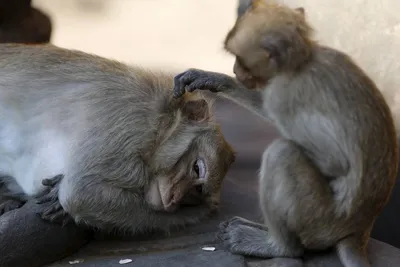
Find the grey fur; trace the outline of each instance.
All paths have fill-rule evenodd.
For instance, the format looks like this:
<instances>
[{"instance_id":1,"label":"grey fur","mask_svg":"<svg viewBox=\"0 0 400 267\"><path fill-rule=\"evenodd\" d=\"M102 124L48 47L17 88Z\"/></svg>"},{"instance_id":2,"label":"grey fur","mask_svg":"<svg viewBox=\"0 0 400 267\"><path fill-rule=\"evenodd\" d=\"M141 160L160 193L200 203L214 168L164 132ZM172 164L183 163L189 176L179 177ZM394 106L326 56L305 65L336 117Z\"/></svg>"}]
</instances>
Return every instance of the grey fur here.
<instances>
[{"instance_id":1,"label":"grey fur","mask_svg":"<svg viewBox=\"0 0 400 267\"><path fill-rule=\"evenodd\" d=\"M3 179L13 195L22 194L29 198L39 197L50 192L40 180L61 174L65 177L54 184L49 200L54 199L54 205L58 203L77 223L108 231L117 230L128 234L156 230L166 231L188 224L195 223L209 215L218 208L220 187L224 176L235 157L231 148L224 139L218 125L213 121L208 104L199 94L187 94L182 100L172 98L173 76L167 73L146 70L81 52L59 48L51 45L34 46L11 44L1 44L0 52L0 174L14 179ZM166 212L157 210L144 199L151 184L160 178L189 180L187 184L194 182L193 162L202 156L207 164L209 177L202 188L201 201L195 207L183 207L176 212ZM58 209L53 208L40 211L45 217ZM192 108L193 105L200 107L200 111Z\"/></svg>"},{"instance_id":2,"label":"grey fur","mask_svg":"<svg viewBox=\"0 0 400 267\"><path fill-rule=\"evenodd\" d=\"M267 229L263 229L240 218L235 218L222 224L219 236L231 252L245 255L267 257L297 257L303 255L304 249L321 250L336 246L341 261L346 267L369 266L366 254L366 245L375 219L387 202L393 187L398 167L397 140L392 116L388 106L373 81L344 53L319 45L311 39L311 29L303 17L304 11L300 9L293 10L281 5L265 3L256 7L258 12L244 14L229 33L225 42L226 49L237 57L235 71L238 82L227 75L195 69L191 69L176 76L174 94L177 98L187 91L191 92L197 89L215 91L239 103L273 123L283 137L273 142L264 152L260 173L260 203ZM254 85L262 84L262 90L247 90L242 84Z\"/></svg>"}]
</instances>

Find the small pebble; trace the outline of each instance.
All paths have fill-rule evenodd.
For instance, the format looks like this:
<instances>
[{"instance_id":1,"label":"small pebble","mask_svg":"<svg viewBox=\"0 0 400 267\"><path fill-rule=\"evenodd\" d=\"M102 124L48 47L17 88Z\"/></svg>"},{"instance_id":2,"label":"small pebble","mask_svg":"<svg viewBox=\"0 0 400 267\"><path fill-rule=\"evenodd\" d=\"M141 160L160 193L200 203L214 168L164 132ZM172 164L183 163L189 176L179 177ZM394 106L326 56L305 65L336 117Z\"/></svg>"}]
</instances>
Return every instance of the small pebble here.
<instances>
[{"instance_id":1,"label":"small pebble","mask_svg":"<svg viewBox=\"0 0 400 267\"><path fill-rule=\"evenodd\" d=\"M203 247L202 250L207 251L215 251L216 248L214 247Z\"/></svg>"},{"instance_id":2,"label":"small pebble","mask_svg":"<svg viewBox=\"0 0 400 267\"><path fill-rule=\"evenodd\" d=\"M84 262L84 260L82 260L76 259L78 260L69 261L69 264L72 265Z\"/></svg>"},{"instance_id":3,"label":"small pebble","mask_svg":"<svg viewBox=\"0 0 400 267\"><path fill-rule=\"evenodd\" d=\"M132 259L123 259L119 261L119 264L126 264L132 262Z\"/></svg>"}]
</instances>

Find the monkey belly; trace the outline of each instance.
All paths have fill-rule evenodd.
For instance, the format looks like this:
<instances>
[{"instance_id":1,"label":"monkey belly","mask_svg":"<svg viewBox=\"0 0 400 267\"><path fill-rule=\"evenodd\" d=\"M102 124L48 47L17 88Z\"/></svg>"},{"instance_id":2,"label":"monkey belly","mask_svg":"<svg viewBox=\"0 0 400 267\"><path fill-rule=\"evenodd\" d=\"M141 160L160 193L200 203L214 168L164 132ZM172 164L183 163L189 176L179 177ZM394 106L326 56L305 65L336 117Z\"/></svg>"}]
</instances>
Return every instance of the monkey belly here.
<instances>
[{"instance_id":1,"label":"monkey belly","mask_svg":"<svg viewBox=\"0 0 400 267\"><path fill-rule=\"evenodd\" d=\"M39 142L33 151L27 151L18 156L15 160L13 164L12 176L16 181L26 195L33 196L42 192L45 188L42 184L42 179L54 177L59 174L64 174L68 156L67 143L62 137L51 136L49 141Z\"/></svg>"}]
</instances>

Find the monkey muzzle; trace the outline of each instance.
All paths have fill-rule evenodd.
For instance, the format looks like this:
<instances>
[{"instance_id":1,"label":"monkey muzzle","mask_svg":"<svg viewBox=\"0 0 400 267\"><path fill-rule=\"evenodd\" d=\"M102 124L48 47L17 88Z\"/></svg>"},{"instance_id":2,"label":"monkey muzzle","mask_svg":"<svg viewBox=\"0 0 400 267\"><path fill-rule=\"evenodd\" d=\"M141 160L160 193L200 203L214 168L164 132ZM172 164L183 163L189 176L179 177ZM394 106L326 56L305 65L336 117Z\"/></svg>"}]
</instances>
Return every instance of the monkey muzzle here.
<instances>
[{"instance_id":1,"label":"monkey muzzle","mask_svg":"<svg viewBox=\"0 0 400 267\"><path fill-rule=\"evenodd\" d=\"M185 177L174 183L170 180L165 177L160 177L154 180L150 186L146 194L146 200L154 210L160 211L171 212L175 212L181 207L197 206L207 202L206 200L207 196L202 189L203 188L203 184L194 183L192 180Z\"/></svg>"},{"instance_id":2,"label":"monkey muzzle","mask_svg":"<svg viewBox=\"0 0 400 267\"><path fill-rule=\"evenodd\" d=\"M237 61L236 60L233 70L237 80L248 89L258 89L263 87L266 83L266 81L251 74L250 71L245 68Z\"/></svg>"}]
</instances>

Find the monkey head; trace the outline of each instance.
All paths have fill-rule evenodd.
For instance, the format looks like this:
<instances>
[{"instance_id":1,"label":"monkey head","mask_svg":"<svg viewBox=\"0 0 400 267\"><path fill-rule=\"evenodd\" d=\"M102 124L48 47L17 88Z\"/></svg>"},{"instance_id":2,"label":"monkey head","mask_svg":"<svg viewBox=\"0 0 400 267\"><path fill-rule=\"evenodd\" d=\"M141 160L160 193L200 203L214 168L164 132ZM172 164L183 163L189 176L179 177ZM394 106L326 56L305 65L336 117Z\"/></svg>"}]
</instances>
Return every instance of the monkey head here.
<instances>
[{"instance_id":1,"label":"monkey head","mask_svg":"<svg viewBox=\"0 0 400 267\"><path fill-rule=\"evenodd\" d=\"M293 61L298 59L290 56L290 50L296 50L295 52L307 53L307 51L296 51L309 46L294 46L293 43L308 42L308 35L311 30L305 22L304 8L291 9L269 1L259 0L240 0L237 12L237 19L234 26L228 33L225 39L224 44L225 50L234 55L236 58L233 70L238 80L248 88L252 89L263 88L271 77L288 65L293 66Z\"/></svg>"},{"instance_id":2,"label":"monkey head","mask_svg":"<svg viewBox=\"0 0 400 267\"><path fill-rule=\"evenodd\" d=\"M188 99L187 95L191 93L186 93L182 100L182 104L175 122L173 130L169 133L168 137L158 149L155 161L156 166L155 176L146 192L146 200L152 209L161 212L179 212L180 209L197 207L201 206L207 208L210 212L218 210L220 198L220 193L222 182L230 166L235 161L235 153L231 147L224 138L218 125L212 121L208 102L204 99Z\"/></svg>"}]
</instances>

